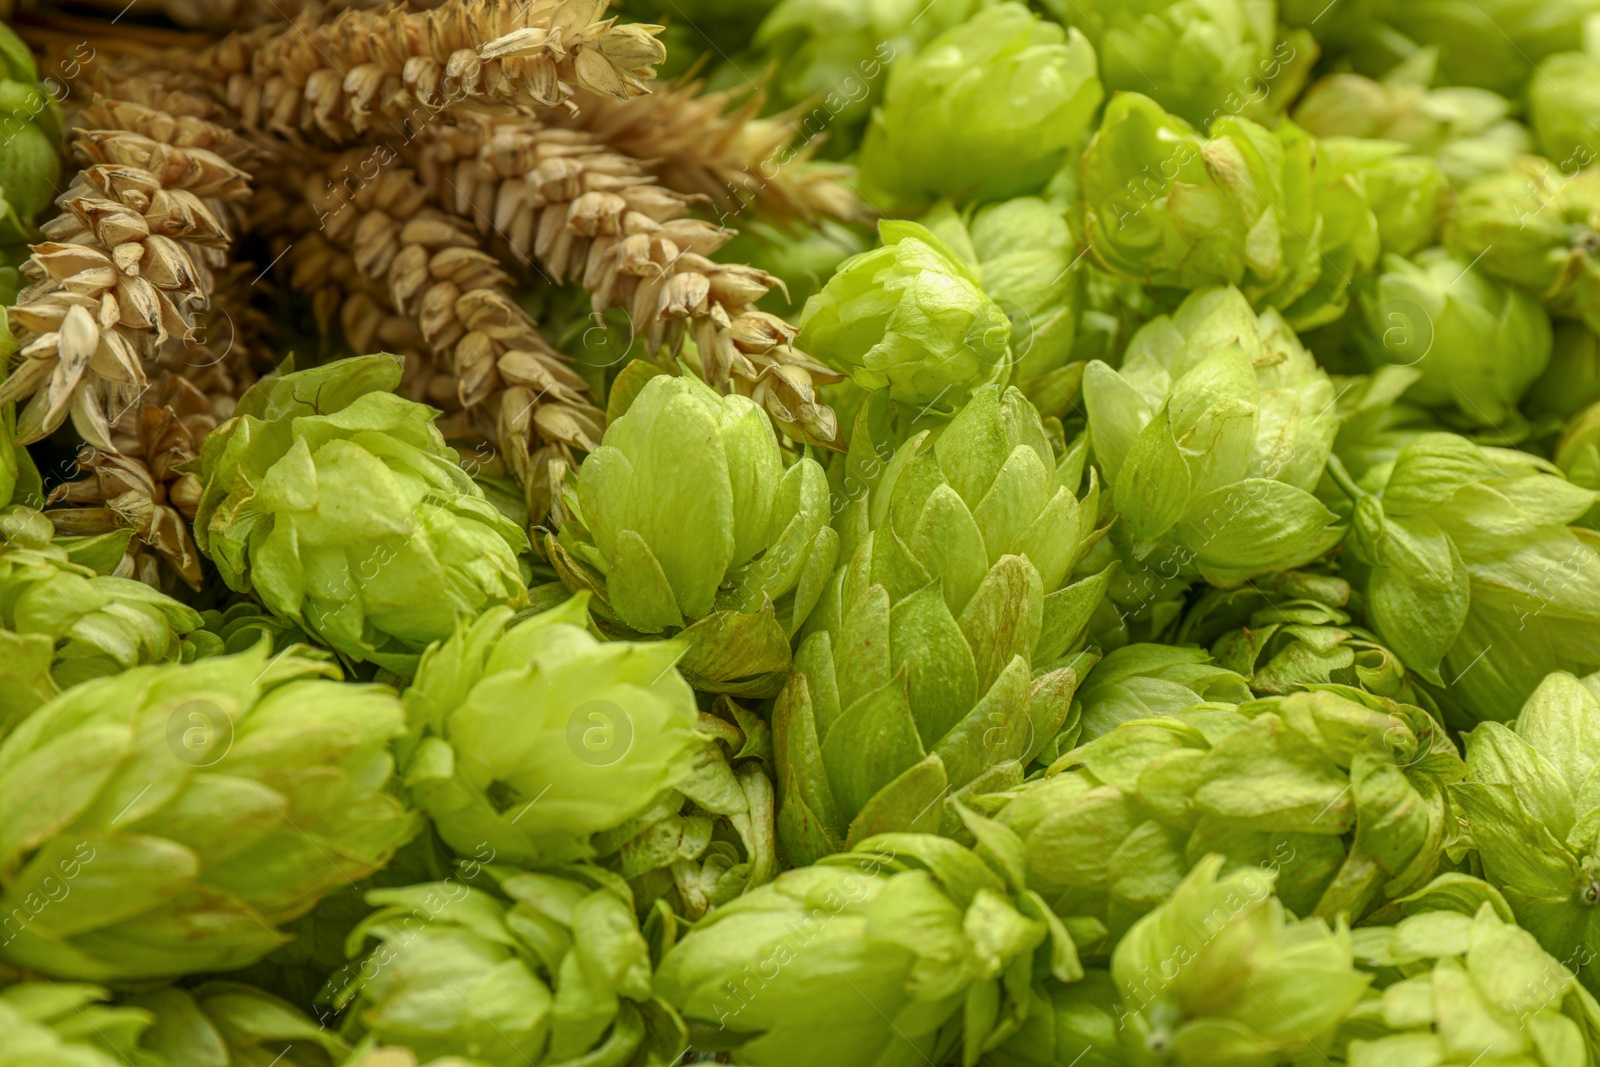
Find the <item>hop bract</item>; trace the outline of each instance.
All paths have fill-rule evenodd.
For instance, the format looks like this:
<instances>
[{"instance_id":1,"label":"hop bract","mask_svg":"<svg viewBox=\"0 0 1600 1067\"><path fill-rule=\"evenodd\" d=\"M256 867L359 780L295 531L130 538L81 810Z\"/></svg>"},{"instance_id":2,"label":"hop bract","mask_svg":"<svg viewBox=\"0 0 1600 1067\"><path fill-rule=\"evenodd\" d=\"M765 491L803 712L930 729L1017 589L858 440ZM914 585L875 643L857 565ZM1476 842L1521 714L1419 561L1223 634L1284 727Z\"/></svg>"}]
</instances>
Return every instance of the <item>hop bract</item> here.
<instances>
[{"instance_id":1,"label":"hop bract","mask_svg":"<svg viewBox=\"0 0 1600 1067\"><path fill-rule=\"evenodd\" d=\"M1321 919L1292 920L1274 895L1272 874L1247 868L1222 876L1222 858L1214 855L1200 862L1164 905L1135 925L1118 945L1111 966L1125 1025L1120 1037L1130 1065L1176 1064L1191 1067L1276 1063L1312 1049L1325 1050L1345 1013L1360 1000L1372 978L1354 968L1350 930L1342 922L1333 927Z\"/></svg>"},{"instance_id":2,"label":"hop bract","mask_svg":"<svg viewBox=\"0 0 1600 1067\"><path fill-rule=\"evenodd\" d=\"M1338 474L1353 503L1350 572L1364 588L1367 614L1381 639L1423 680L1447 689L1442 698L1472 719L1509 720L1547 674L1561 669L1585 674L1600 665L1600 555L1589 536L1569 526L1590 511L1597 496L1514 451L1483 449L1455 435L1428 432L1405 444L1391 464L1378 465L1358 483ZM1519 633L1515 643L1503 638L1509 632Z\"/></svg>"},{"instance_id":3,"label":"hop bract","mask_svg":"<svg viewBox=\"0 0 1600 1067\"><path fill-rule=\"evenodd\" d=\"M963 24L951 28L891 69L884 100L869 124L860 159L861 182L869 188L907 205L925 204L944 196L1002 199L1038 191L1084 137L1103 96L1093 47L1081 33L1043 20L1014 1L987 8Z\"/></svg>"},{"instance_id":4,"label":"hop bract","mask_svg":"<svg viewBox=\"0 0 1600 1067\"><path fill-rule=\"evenodd\" d=\"M1260 119L1272 114L1271 100L1292 99L1317 56L1314 43L1307 34L1279 42L1275 3L1250 3L1245 0L1139 0L1130 4L1111 0L1048 0L1045 8L1068 25L1084 30L1098 50L1102 80L1110 91L1149 91L1167 110L1202 128L1220 114L1233 113Z\"/></svg>"},{"instance_id":5,"label":"hop bract","mask_svg":"<svg viewBox=\"0 0 1600 1067\"><path fill-rule=\"evenodd\" d=\"M732 1047L740 1063L770 1067L838 1063L845 1067L934 1062L975 1063L1023 1013L1036 948L1048 972L1068 981L1082 974L1066 931L1035 899L1011 884L975 854L948 840L913 834L896 834L864 840L854 851L830 857L820 865L793 870L714 912L668 952L657 971L656 990L691 1023L706 1049Z\"/></svg>"},{"instance_id":6,"label":"hop bract","mask_svg":"<svg viewBox=\"0 0 1600 1067\"><path fill-rule=\"evenodd\" d=\"M680 665L698 686L773 693L789 663L788 636L806 620L833 568L838 538L829 527L830 495L825 474L815 461L805 457L786 468L772 425L759 407L742 396L721 396L688 374L654 376L607 431L601 446L587 457L564 501L565 516L553 553L568 587L593 590L601 617L636 634L668 634L684 630L690 649Z\"/></svg>"},{"instance_id":7,"label":"hop bract","mask_svg":"<svg viewBox=\"0 0 1600 1067\"><path fill-rule=\"evenodd\" d=\"M1074 566L1099 535L1098 489L1092 472L1082 499L1083 447L1057 457L1037 414L1017 390L984 389L943 431L920 433L896 452L875 490L841 517L849 551L798 648L794 670L773 714L781 794L780 833L791 862L810 861L878 831L937 828L950 817L942 802L984 778L1004 783L1021 771L1059 732L1087 661L1071 656L1105 587L1105 573L1068 584Z\"/></svg>"},{"instance_id":8,"label":"hop bract","mask_svg":"<svg viewBox=\"0 0 1600 1067\"><path fill-rule=\"evenodd\" d=\"M1542 62L1527 86L1530 121L1539 143L1541 154L1561 165L1565 173L1575 173L1600 159L1600 124L1595 117L1600 114L1600 59L1588 52L1565 52L1553 55Z\"/></svg>"},{"instance_id":9,"label":"hop bract","mask_svg":"<svg viewBox=\"0 0 1600 1067\"><path fill-rule=\"evenodd\" d=\"M400 383L400 359L382 355L361 357L264 381L240 400L237 416L205 438L200 464L205 487L195 522L196 541L232 589L250 592L352 661L369 661L408 676L426 645L449 636L458 614L473 615L496 603L521 604L527 596L516 555L527 547L527 535L490 505L433 424L438 412L387 392Z\"/></svg>"},{"instance_id":10,"label":"hop bract","mask_svg":"<svg viewBox=\"0 0 1600 1067\"><path fill-rule=\"evenodd\" d=\"M886 221L880 224L883 246L845 261L822 291L808 301L801 323L801 345L866 389L885 389L893 401L947 415L960 407L979 387L1004 381L1010 370L1012 325L1002 308L985 292L977 276L956 251L916 223Z\"/></svg>"},{"instance_id":11,"label":"hop bract","mask_svg":"<svg viewBox=\"0 0 1600 1067\"><path fill-rule=\"evenodd\" d=\"M557 873L496 871L476 876L488 885L478 889L457 879L368 892L367 901L377 909L351 933L346 947L354 959L374 940L373 950L334 976L324 994L334 1007L349 1009L344 1026L349 1034L411 1049L424 1063L435 1057L464 1056L490 1067L525 1067L590 1061L600 1063L673 1062L685 1045L682 1021L652 994L650 948L641 934L626 886L597 868L578 866Z\"/></svg>"},{"instance_id":12,"label":"hop bract","mask_svg":"<svg viewBox=\"0 0 1600 1067\"><path fill-rule=\"evenodd\" d=\"M1363 324L1359 343L1373 365L1415 366L1422 374L1407 395L1422 405L1450 410L1469 426L1497 427L1516 417L1516 405L1549 364L1553 336L1548 316L1533 297L1518 288L1498 282L1441 248L1421 252L1413 261L1389 255L1381 271L1361 293Z\"/></svg>"},{"instance_id":13,"label":"hop bract","mask_svg":"<svg viewBox=\"0 0 1600 1067\"><path fill-rule=\"evenodd\" d=\"M1333 384L1274 310L1257 317L1239 290L1211 288L1193 292L1172 316L1152 320L1132 340L1119 372L1097 360L1085 370L1084 397L1096 459L1112 488L1121 532L1131 558L1225 586L1311 562L1336 544L1342 535L1334 516L1312 495L1339 425Z\"/></svg>"},{"instance_id":14,"label":"hop bract","mask_svg":"<svg viewBox=\"0 0 1600 1067\"><path fill-rule=\"evenodd\" d=\"M77 685L30 715L0 746L0 959L60 979L125 981L231 969L251 964L284 941L276 926L311 911L325 894L382 867L417 828L412 815L385 789L394 766L387 745L405 729L401 703L385 688L327 681L337 670L296 650L270 659L264 645L242 654L135 670Z\"/></svg>"},{"instance_id":15,"label":"hop bract","mask_svg":"<svg viewBox=\"0 0 1600 1067\"><path fill-rule=\"evenodd\" d=\"M683 648L678 642L599 642L586 631L586 597L580 596L512 627L510 609L494 609L427 654L406 699L412 730L403 774L409 792L429 814L443 839L461 854L472 854L485 842L504 863L563 862L593 855L590 838L639 816L688 772L697 713L693 693L672 666Z\"/></svg>"},{"instance_id":16,"label":"hop bract","mask_svg":"<svg viewBox=\"0 0 1600 1067\"><path fill-rule=\"evenodd\" d=\"M1535 294L1552 313L1585 321L1593 329L1600 328L1600 168L1588 168L1569 177L1558 165L1531 155L1519 158L1510 170L1477 180L1461 192L1447 235L1458 252L1488 274L1515 283Z\"/></svg>"}]
</instances>

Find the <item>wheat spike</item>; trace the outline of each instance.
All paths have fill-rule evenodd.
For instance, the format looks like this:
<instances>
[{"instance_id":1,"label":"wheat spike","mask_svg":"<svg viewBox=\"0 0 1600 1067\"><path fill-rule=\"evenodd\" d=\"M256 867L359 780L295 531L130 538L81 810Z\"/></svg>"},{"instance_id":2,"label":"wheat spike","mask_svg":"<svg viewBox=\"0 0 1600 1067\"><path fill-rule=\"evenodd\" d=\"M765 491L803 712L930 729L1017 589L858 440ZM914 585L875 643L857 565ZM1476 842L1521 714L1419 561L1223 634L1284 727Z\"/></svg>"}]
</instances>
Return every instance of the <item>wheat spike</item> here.
<instances>
[{"instance_id":1,"label":"wheat spike","mask_svg":"<svg viewBox=\"0 0 1600 1067\"><path fill-rule=\"evenodd\" d=\"M190 529L201 495L201 483L185 466L198 458L201 440L218 425L209 396L177 374L163 373L140 403L126 411L111 430L116 450L110 453L87 445L79 452L78 468L88 473L86 478L56 486L47 500L47 514L61 535L96 535L129 528L135 535L115 574L140 580L158 589L171 589L166 572L199 590L204 575Z\"/></svg>"},{"instance_id":2,"label":"wheat spike","mask_svg":"<svg viewBox=\"0 0 1600 1067\"><path fill-rule=\"evenodd\" d=\"M707 198L722 220L750 209L781 222L797 218L810 223L820 217L852 222L866 218L869 211L850 183L854 168L812 159L824 139L790 114L759 117L766 98L760 90L705 92L701 81L690 80L657 87L650 95L628 100L585 97L575 114L559 120L590 132L611 149L650 163L662 184L675 191Z\"/></svg>"},{"instance_id":3,"label":"wheat spike","mask_svg":"<svg viewBox=\"0 0 1600 1067\"><path fill-rule=\"evenodd\" d=\"M539 118L509 110L464 109L450 124L430 127L406 154L439 203L486 233L492 228L524 262L537 261L554 277L578 281L591 295L593 309L622 308L652 350L675 349L687 334L695 339L706 381L721 390L738 389L762 405L793 438L830 446L837 437L837 418L816 394L816 385L841 380L839 375L793 347L794 327L751 306L777 284L775 277L749 266L717 263L709 257L733 236L732 231L687 216L690 198L656 184L638 161L613 151L583 130L547 126Z\"/></svg>"},{"instance_id":4,"label":"wheat spike","mask_svg":"<svg viewBox=\"0 0 1600 1067\"><path fill-rule=\"evenodd\" d=\"M105 451L115 451L110 428L147 386L145 366L169 340L188 338L210 295L213 271L226 264L230 233L223 203L248 197L250 176L237 163L250 149L229 131L195 114L175 114L128 100L98 100L81 114L87 127L76 130L70 147L83 168L57 203L61 212L41 228L48 240L35 246L23 270L33 283L21 293L9 316L22 341L18 364L0 388L0 403L28 401L18 418L18 439L26 444L52 433L69 415L83 440Z\"/></svg>"},{"instance_id":5,"label":"wheat spike","mask_svg":"<svg viewBox=\"0 0 1600 1067\"><path fill-rule=\"evenodd\" d=\"M225 88L225 99L244 125L292 138L314 133L337 144L350 144L370 134L406 140L462 102L478 98L544 107L568 104L579 89L604 97L626 97L645 93L664 50L655 36L661 28L602 19L607 0L451 0L435 9L416 13L398 7L382 11L348 10L327 22L307 13L294 22L233 35L195 58L189 68Z\"/></svg>"}]
</instances>

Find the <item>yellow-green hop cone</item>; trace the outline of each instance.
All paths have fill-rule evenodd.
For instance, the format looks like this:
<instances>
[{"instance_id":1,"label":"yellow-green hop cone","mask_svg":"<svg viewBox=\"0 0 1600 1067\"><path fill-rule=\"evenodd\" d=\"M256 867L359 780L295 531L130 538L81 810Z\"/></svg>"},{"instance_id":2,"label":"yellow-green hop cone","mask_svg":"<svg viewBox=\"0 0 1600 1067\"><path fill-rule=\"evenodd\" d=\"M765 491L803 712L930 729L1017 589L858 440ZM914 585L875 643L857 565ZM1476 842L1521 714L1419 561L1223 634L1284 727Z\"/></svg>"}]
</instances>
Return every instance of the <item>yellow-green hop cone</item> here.
<instances>
[{"instance_id":1,"label":"yellow-green hop cone","mask_svg":"<svg viewBox=\"0 0 1600 1067\"><path fill-rule=\"evenodd\" d=\"M1225 115L1213 121L1207 137L1148 97L1125 91L1114 95L1081 163L1086 239L1106 268L1158 288L1239 287L1256 306L1281 308L1290 324L1301 330L1335 320L1347 305L1349 281L1379 253L1379 231L1360 179L1341 160L1295 125L1284 121L1274 132L1239 116Z\"/></svg>"},{"instance_id":2,"label":"yellow-green hop cone","mask_svg":"<svg viewBox=\"0 0 1600 1067\"><path fill-rule=\"evenodd\" d=\"M1571 482L1586 489L1600 490L1600 403L1594 403L1577 414L1568 422L1557 444L1553 459Z\"/></svg>"},{"instance_id":3,"label":"yellow-green hop cone","mask_svg":"<svg viewBox=\"0 0 1600 1067\"><path fill-rule=\"evenodd\" d=\"M193 660L200 651L220 651L220 643L203 632L199 613L141 582L100 573L77 559L98 555L91 545L54 540L52 523L40 513L16 506L0 515L0 659L5 680L0 686L0 738L44 701L80 682L154 664ZM121 558L120 546L107 555Z\"/></svg>"},{"instance_id":4,"label":"yellow-green hop cone","mask_svg":"<svg viewBox=\"0 0 1600 1067\"><path fill-rule=\"evenodd\" d=\"M338 1067L350 1049L346 1042L283 1000L248 985L214 980L189 989L175 987L130 995L120 1003L149 1013L153 1024L140 1036L139 1049L160 1059L152 1062L172 1065L203 1064L236 1065L277 1064L286 1067Z\"/></svg>"},{"instance_id":5,"label":"yellow-green hop cone","mask_svg":"<svg viewBox=\"0 0 1600 1067\"><path fill-rule=\"evenodd\" d=\"M1395 365L1416 368L1422 375L1408 391L1408 398L1429 408L1442 408L1466 427L1488 429L1518 420L1517 403L1549 365L1553 336L1548 315L1530 294L1480 273L1471 263L1436 247L1407 260L1399 256L1386 257L1381 271L1363 285L1360 298L1362 320L1357 332L1358 345L1373 366Z\"/></svg>"},{"instance_id":6,"label":"yellow-green hop cone","mask_svg":"<svg viewBox=\"0 0 1600 1067\"><path fill-rule=\"evenodd\" d=\"M474 888L457 879L368 892L367 901L378 908L351 933L346 947L354 962L331 978L323 996L333 1007L348 1010L343 1027L348 1037L409 1048L421 1062L454 1055L493 1067L525 1067L575 1063L668 1065L674 1063L685 1046L683 1023L652 991L650 948L639 928L628 889L615 877L593 867L578 866L540 873L491 870L492 880L477 873L472 880L491 888Z\"/></svg>"},{"instance_id":7,"label":"yellow-green hop cone","mask_svg":"<svg viewBox=\"0 0 1600 1067\"><path fill-rule=\"evenodd\" d=\"M1572 976L1576 960L1542 950L1533 935L1517 926L1503 898L1487 885L1464 875L1449 875L1402 902L1406 914L1396 924L1353 930L1356 959L1379 976L1374 989L1352 1012L1340 1035L1349 1067L1387 1067L1399 1063L1454 1065L1494 1062L1541 1067L1592 1063L1600 1007Z\"/></svg>"},{"instance_id":8,"label":"yellow-green hop cone","mask_svg":"<svg viewBox=\"0 0 1600 1067\"><path fill-rule=\"evenodd\" d=\"M551 541L552 559L568 588L593 590L595 615L621 635L680 635L689 647L678 666L696 687L758 696L775 694L789 665L788 637L805 621L833 567L838 538L828 526L831 515L827 478L817 461L804 457L786 468L772 425L760 407L742 396L721 396L691 376L660 375L650 378L622 414L611 421L600 447L588 456L564 495L559 538Z\"/></svg>"},{"instance_id":9,"label":"yellow-green hop cone","mask_svg":"<svg viewBox=\"0 0 1600 1067\"><path fill-rule=\"evenodd\" d=\"M753 41L778 63L770 85L779 103L808 106L801 121L803 130L813 135L827 129L831 142L852 147L875 102L881 99L891 63L912 55L932 38L961 23L996 0L810 0L781 0L763 21Z\"/></svg>"},{"instance_id":10,"label":"yellow-green hop cone","mask_svg":"<svg viewBox=\"0 0 1600 1067\"><path fill-rule=\"evenodd\" d=\"M1010 2L983 10L963 24L953 27L892 67L883 104L874 112L859 158L860 180L870 199L885 198L914 207L946 196L977 200L1003 199L1040 191L1084 137L1103 96L1093 48L1083 34L1040 19L1020 3Z\"/></svg>"},{"instance_id":11,"label":"yellow-green hop cone","mask_svg":"<svg viewBox=\"0 0 1600 1067\"><path fill-rule=\"evenodd\" d=\"M1313 496L1339 424L1334 386L1275 310L1258 317L1238 290L1213 288L1192 292L1174 314L1149 322L1134 338L1118 371L1097 360L1085 370L1084 394L1095 457L1110 486L1121 521L1112 530L1125 557L1164 576L1200 577L1223 587L1308 564L1336 545L1342 536L1334 515Z\"/></svg>"},{"instance_id":12,"label":"yellow-green hop cone","mask_svg":"<svg viewBox=\"0 0 1600 1067\"><path fill-rule=\"evenodd\" d=\"M205 490L195 520L196 543L212 559L229 588L249 593L353 662L368 661L409 676L423 648L450 635L459 616L473 616L496 604L522 605L527 593L517 557L527 546L527 536L486 499L433 424L438 412L392 394L401 376L400 358L377 354L263 380L240 400L237 415L206 438L199 467Z\"/></svg>"},{"instance_id":13,"label":"yellow-green hop cone","mask_svg":"<svg viewBox=\"0 0 1600 1067\"><path fill-rule=\"evenodd\" d=\"M53 977L97 981L128 981L244 967L283 943L277 926L309 912L327 893L382 867L416 829L415 819L386 789L394 766L388 744L405 730L400 700L384 688L329 681L338 671L298 650L270 658L264 644L246 653L177 665L144 667L78 685L33 713L0 744L0 911L7 917L0 936L0 960Z\"/></svg>"},{"instance_id":14,"label":"yellow-green hop cone","mask_svg":"<svg viewBox=\"0 0 1600 1067\"><path fill-rule=\"evenodd\" d=\"M1376 223L1382 252L1407 256L1435 243L1448 199L1448 182L1442 167L1431 157L1409 153L1404 144L1347 137L1333 137L1320 140L1326 159L1360 181Z\"/></svg>"},{"instance_id":15,"label":"yellow-green hop cone","mask_svg":"<svg viewBox=\"0 0 1600 1067\"><path fill-rule=\"evenodd\" d=\"M715 911L666 954L656 973L656 991L685 1017L696 1049L731 1051L734 1062L759 1067L805 1067L821 1063L868 1067L952 1062L972 1065L1023 1021L1036 958L1044 971L1067 981L1082 973L1067 931L1039 901L972 852L946 839L893 833L863 841L854 851L828 857L819 865L797 869ZM998 848L1021 861L1004 843L1006 830L990 827Z\"/></svg>"},{"instance_id":16,"label":"yellow-green hop cone","mask_svg":"<svg viewBox=\"0 0 1600 1067\"><path fill-rule=\"evenodd\" d=\"M1561 671L1544 678L1510 726L1484 722L1465 736L1469 777L1451 790L1469 822L1484 877L1502 893L1519 922L1552 954L1577 971L1590 990L1600 987L1600 865L1595 829L1600 823L1600 807L1588 786L1594 762L1593 738L1600 737L1600 701L1579 679Z\"/></svg>"},{"instance_id":17,"label":"yellow-green hop cone","mask_svg":"<svg viewBox=\"0 0 1600 1067\"><path fill-rule=\"evenodd\" d=\"M1590 168L1569 176L1555 163L1532 156L1519 158L1509 170L1474 182L1461 192L1446 234L1453 249L1484 272L1528 289L1554 314L1582 320L1593 329L1600 329L1600 168Z\"/></svg>"},{"instance_id":18,"label":"yellow-green hop cone","mask_svg":"<svg viewBox=\"0 0 1600 1067\"><path fill-rule=\"evenodd\" d=\"M1349 72L1328 75L1311 86L1294 110L1294 121L1318 138L1346 138L1398 142L1421 156L1435 160L1450 183L1457 188L1481 177L1507 170L1518 155L1534 152L1533 136L1522 124L1512 119L1513 102L1488 90L1452 85L1433 88L1435 71L1431 53L1419 53L1376 79ZM1387 244L1386 251L1409 252Z\"/></svg>"},{"instance_id":19,"label":"yellow-green hop cone","mask_svg":"<svg viewBox=\"0 0 1600 1067\"><path fill-rule=\"evenodd\" d=\"M0 208L0 244L35 238L34 218L55 199L60 172L61 120L56 102L39 82L37 66L27 45L5 23L0 23ZM62 88L52 83L53 91Z\"/></svg>"},{"instance_id":20,"label":"yellow-green hop cone","mask_svg":"<svg viewBox=\"0 0 1600 1067\"><path fill-rule=\"evenodd\" d=\"M1045 0L1045 9L1068 25L1083 30L1098 52L1101 76L1108 90L1147 92L1170 111L1201 127L1219 115L1244 113L1248 118L1263 119L1296 95L1317 57L1315 42L1303 32L1292 39L1279 39L1275 4L1233 0Z\"/></svg>"},{"instance_id":21,"label":"yellow-green hop cone","mask_svg":"<svg viewBox=\"0 0 1600 1067\"><path fill-rule=\"evenodd\" d=\"M1596 492L1566 480L1547 463L1507 449L1485 449L1452 434L1423 433L1406 444L1391 463L1381 463L1355 481L1336 463L1330 469L1349 498L1352 527L1340 570L1364 591L1367 616L1382 642L1400 656L1409 670L1435 687L1444 710L1474 720L1509 720L1549 673L1564 670L1583 675L1600 667L1600 552L1587 532L1571 528L1596 504Z\"/></svg>"},{"instance_id":22,"label":"yellow-green hop cone","mask_svg":"<svg viewBox=\"0 0 1600 1067\"><path fill-rule=\"evenodd\" d=\"M1600 160L1600 59L1589 52L1566 52L1553 55L1543 61L1527 86L1529 121L1537 137L1541 155L1561 165L1564 173L1572 174Z\"/></svg>"},{"instance_id":23,"label":"yellow-green hop cone","mask_svg":"<svg viewBox=\"0 0 1600 1067\"><path fill-rule=\"evenodd\" d=\"M550 611L512 626L510 609L494 609L427 653L406 698L411 734L402 746L403 774L408 793L428 812L442 838L461 855L474 855L487 845L498 862L517 865L558 863L595 856L593 836L615 830L647 812L689 775L703 740L696 735L697 711L693 692L673 666L684 647L678 642L600 642L586 630L586 597L581 595Z\"/></svg>"},{"instance_id":24,"label":"yellow-green hop cone","mask_svg":"<svg viewBox=\"0 0 1600 1067\"><path fill-rule=\"evenodd\" d=\"M1057 455L1036 412L1017 390L988 387L940 431L917 434L894 454L872 494L853 502L839 517L848 552L799 645L792 675L772 714L780 790L779 830L791 863L808 862L871 834L889 830L937 831L955 818L947 800L987 780L991 789L1009 784L1053 739L1067 719L1072 694L1093 657L1073 656L1107 581L1105 572L1071 583L1073 568L1101 534L1098 486L1092 472L1082 499L1083 444Z\"/></svg>"},{"instance_id":25,"label":"yellow-green hop cone","mask_svg":"<svg viewBox=\"0 0 1600 1067\"><path fill-rule=\"evenodd\" d=\"M1421 46L1438 48L1440 80L1448 84L1478 86L1514 97L1536 76L1534 66L1551 54L1578 50L1583 47L1585 21L1600 11L1600 1L1587 0L1390 0L1381 5L1381 15L1397 30Z\"/></svg>"},{"instance_id":26,"label":"yellow-green hop cone","mask_svg":"<svg viewBox=\"0 0 1600 1067\"><path fill-rule=\"evenodd\" d=\"M1552 415L1562 419L1569 419L1587 406L1600 398L1600 336L1580 322L1564 321L1556 323L1551 356L1547 369L1530 388L1525 398L1525 405L1530 414L1538 416Z\"/></svg>"},{"instance_id":27,"label":"yellow-green hop cone","mask_svg":"<svg viewBox=\"0 0 1600 1067\"><path fill-rule=\"evenodd\" d=\"M809 300L801 320L800 344L824 363L848 375L865 390L886 390L891 399L914 410L946 415L960 408L978 388L1006 381L1012 360L1012 324L1003 309L986 293L977 274L959 252L917 222L886 221L880 224L882 246L846 260L819 294Z\"/></svg>"},{"instance_id":28,"label":"yellow-green hop cone","mask_svg":"<svg viewBox=\"0 0 1600 1067\"><path fill-rule=\"evenodd\" d=\"M1273 893L1273 876L1266 871L1246 869L1222 876L1222 857L1210 856L1198 864L1165 904L1136 924L1117 946L1110 969L1119 994L1122 1045L1130 1067L1269 1067L1313 1050L1324 1051L1347 1012L1361 999L1372 977L1354 968L1351 934L1342 922L1332 926L1320 919L1293 920Z\"/></svg>"}]
</instances>

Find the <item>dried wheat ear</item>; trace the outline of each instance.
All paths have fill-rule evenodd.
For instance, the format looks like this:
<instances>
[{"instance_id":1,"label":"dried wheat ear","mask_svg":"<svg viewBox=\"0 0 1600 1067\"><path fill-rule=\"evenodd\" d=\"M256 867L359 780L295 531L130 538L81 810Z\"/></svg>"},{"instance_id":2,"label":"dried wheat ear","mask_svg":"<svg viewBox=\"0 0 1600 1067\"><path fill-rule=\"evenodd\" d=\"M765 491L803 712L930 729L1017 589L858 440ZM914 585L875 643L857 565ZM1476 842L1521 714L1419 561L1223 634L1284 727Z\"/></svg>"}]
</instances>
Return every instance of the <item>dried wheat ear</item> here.
<instances>
[{"instance_id":1,"label":"dried wheat ear","mask_svg":"<svg viewBox=\"0 0 1600 1067\"><path fill-rule=\"evenodd\" d=\"M253 151L240 137L204 117L213 110L208 101L163 91L161 108L129 100L98 100L81 113L69 148L82 169L57 202L60 212L42 227L47 240L35 246L23 271L32 282L9 313L22 345L18 364L0 388L0 403L27 401L18 419L18 437L24 444L44 438L69 418L86 443L113 453L111 426L147 387L146 366L164 345L191 337L212 289L213 270L226 264L231 231L224 204L249 197L249 175L241 164Z\"/></svg>"},{"instance_id":2,"label":"dried wheat ear","mask_svg":"<svg viewBox=\"0 0 1600 1067\"><path fill-rule=\"evenodd\" d=\"M778 280L751 266L717 263L709 257L733 236L732 231L690 216L691 198L660 186L637 159L611 150L588 131L547 125L541 118L511 109L462 109L450 123L427 127L403 152L437 202L487 235L492 231L515 261L538 264L555 279L576 281L591 294L593 309L621 308L651 352L675 351L687 336L694 340L705 380L722 391L736 389L762 404L784 432L797 439L829 446L837 437L837 418L816 393L816 386L842 378L793 346L795 330L783 320L752 307Z\"/></svg>"},{"instance_id":3,"label":"dried wheat ear","mask_svg":"<svg viewBox=\"0 0 1600 1067\"><path fill-rule=\"evenodd\" d=\"M645 92L666 52L655 36L661 28L603 18L607 0L451 0L432 10L348 10L327 22L309 13L289 23L236 34L184 62L187 69L225 88L224 97L244 125L292 138L310 135L338 144L351 144L370 134L404 141L454 107L473 99L549 107L569 103L578 91L625 99Z\"/></svg>"}]
</instances>

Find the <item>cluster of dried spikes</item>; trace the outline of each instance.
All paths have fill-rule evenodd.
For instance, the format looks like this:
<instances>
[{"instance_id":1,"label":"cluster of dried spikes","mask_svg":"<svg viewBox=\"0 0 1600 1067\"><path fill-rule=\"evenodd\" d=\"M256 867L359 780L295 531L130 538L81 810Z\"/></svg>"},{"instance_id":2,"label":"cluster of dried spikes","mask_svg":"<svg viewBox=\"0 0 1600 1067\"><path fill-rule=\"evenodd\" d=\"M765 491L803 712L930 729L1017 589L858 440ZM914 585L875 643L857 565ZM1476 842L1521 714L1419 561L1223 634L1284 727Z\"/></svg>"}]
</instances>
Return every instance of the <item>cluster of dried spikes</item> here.
<instances>
[{"instance_id":1,"label":"cluster of dried spikes","mask_svg":"<svg viewBox=\"0 0 1600 1067\"><path fill-rule=\"evenodd\" d=\"M309 295L324 334L342 333L351 350L405 353L407 394L441 408L452 439L477 444L522 485L534 524L548 512L550 486L597 444L605 426L584 374L549 344L513 292L523 280L580 284L596 313L620 308L645 350L665 359L692 338L699 372L710 384L756 398L790 437L837 448L838 423L816 388L839 377L795 348L792 326L753 307L778 281L763 271L713 258L735 232L693 213L754 211L773 218L857 217L860 208L838 168L812 162L783 119L759 119L760 97L701 93L698 83L653 88L659 27L618 24L602 0L451 0L375 10L370 0L350 0L331 9L304 5L202 49L128 50L73 105L71 153L82 167L25 269L32 283L10 314L22 348L0 400L22 402L18 435L36 441L69 419L89 446L80 464L89 476L52 494L52 518L73 532L135 531L124 571L156 584L199 581L199 562L188 529L194 486L187 470L202 440L272 361L242 276L256 267L230 263L235 234L246 232L266 246L264 269ZM157 0L188 25L210 25L219 3L254 11L248 0Z\"/></svg>"}]
</instances>

